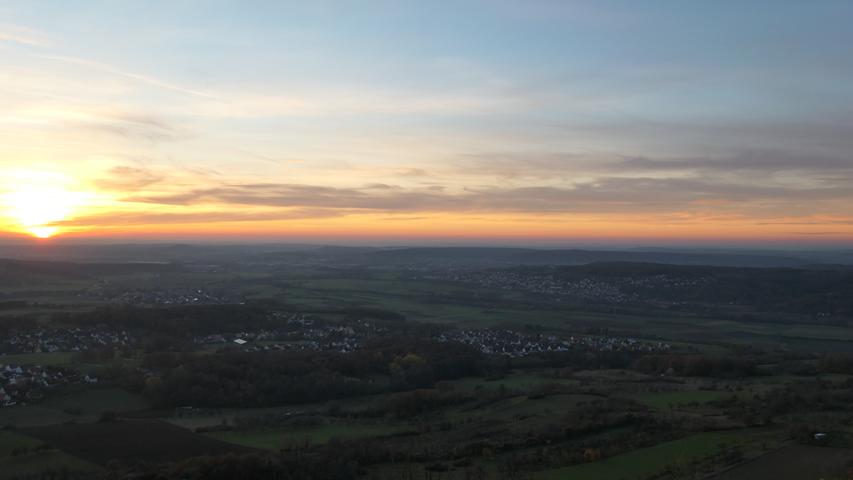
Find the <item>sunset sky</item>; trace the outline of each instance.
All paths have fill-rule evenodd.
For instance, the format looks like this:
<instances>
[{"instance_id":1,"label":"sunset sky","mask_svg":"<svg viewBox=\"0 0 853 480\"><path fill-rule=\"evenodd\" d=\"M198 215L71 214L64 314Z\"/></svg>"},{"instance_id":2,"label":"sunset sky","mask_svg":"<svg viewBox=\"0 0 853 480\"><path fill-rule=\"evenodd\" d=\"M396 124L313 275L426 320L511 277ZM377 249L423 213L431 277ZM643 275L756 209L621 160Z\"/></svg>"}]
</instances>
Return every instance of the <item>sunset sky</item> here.
<instances>
[{"instance_id":1,"label":"sunset sky","mask_svg":"<svg viewBox=\"0 0 853 480\"><path fill-rule=\"evenodd\" d=\"M241 1L56 1L0 1L0 230L9 238L150 240L171 239L349 242L452 242L782 245L853 246L853 2L824 0L641 1L569 0L263 2Z\"/></svg>"}]
</instances>

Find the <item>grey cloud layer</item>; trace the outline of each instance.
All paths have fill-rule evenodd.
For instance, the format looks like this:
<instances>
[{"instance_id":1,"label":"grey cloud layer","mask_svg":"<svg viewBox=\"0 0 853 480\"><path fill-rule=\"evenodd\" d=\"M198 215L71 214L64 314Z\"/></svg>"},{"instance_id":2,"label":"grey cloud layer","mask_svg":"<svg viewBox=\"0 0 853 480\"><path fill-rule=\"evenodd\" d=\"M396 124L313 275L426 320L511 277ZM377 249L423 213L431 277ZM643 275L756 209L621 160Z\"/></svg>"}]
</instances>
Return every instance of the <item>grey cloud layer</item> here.
<instances>
[{"instance_id":1,"label":"grey cloud layer","mask_svg":"<svg viewBox=\"0 0 853 480\"><path fill-rule=\"evenodd\" d=\"M71 126L84 130L98 131L121 136L127 138L137 138L153 142L173 141L185 139L191 136L189 132L163 119L152 115L141 113L118 112L118 113L109 112L93 115L91 120L71 122Z\"/></svg>"},{"instance_id":2,"label":"grey cloud layer","mask_svg":"<svg viewBox=\"0 0 853 480\"><path fill-rule=\"evenodd\" d=\"M769 202L780 204L795 202L835 201L853 197L853 191L847 186L794 187L778 185L763 186L713 182L695 178L631 178L607 177L566 187L542 186L469 188L456 192L427 189L408 189L383 185L372 185L360 188L339 188L310 185L286 184L254 184L228 185L193 190L182 194L136 196L124 200L132 202L183 206L216 204L268 207L339 209L357 211L409 212L414 211L450 211L554 213L567 212L669 212L706 202L736 202L746 209L749 202Z\"/></svg>"},{"instance_id":3,"label":"grey cloud layer","mask_svg":"<svg viewBox=\"0 0 853 480\"><path fill-rule=\"evenodd\" d=\"M623 174L646 175L669 172L710 175L735 173L740 174L758 174L763 176L787 172L799 172L809 176L829 178L853 173L853 155L848 157L769 150L743 150L727 156L670 158L666 159L609 154L555 153L527 154L486 153L468 155L462 158L456 168L462 173L479 175L490 174L510 178L544 178L581 173L588 174Z\"/></svg>"},{"instance_id":4,"label":"grey cloud layer","mask_svg":"<svg viewBox=\"0 0 853 480\"><path fill-rule=\"evenodd\" d=\"M232 212L212 211L181 213L149 213L145 212L125 213L111 213L83 216L55 223L58 226L112 227L119 226L150 225L171 225L269 221L306 219L311 218L327 218L341 216L342 212L330 209L308 208L293 209L263 212Z\"/></svg>"},{"instance_id":5,"label":"grey cloud layer","mask_svg":"<svg viewBox=\"0 0 853 480\"><path fill-rule=\"evenodd\" d=\"M144 168L140 168L124 166L118 166L111 169L106 176L94 182L99 188L108 190L129 191L134 191L163 181L166 177L163 175Z\"/></svg>"},{"instance_id":6,"label":"grey cloud layer","mask_svg":"<svg viewBox=\"0 0 853 480\"><path fill-rule=\"evenodd\" d=\"M518 155L470 155L457 171L466 171L466 187L442 182L430 172L418 170L414 177L403 170L397 177L403 184L375 182L357 187L338 187L293 183L217 183L216 176L205 175L177 183L165 173L145 168L123 166L114 168L97 182L98 187L125 193L125 202L176 207L180 210L168 213L120 213L74 219L75 225L118 225L261 221L333 217L354 214L407 214L427 212L557 214L565 213L606 214L666 214L683 213L751 218L758 224L771 225L779 219L803 218L802 225L811 225L815 215L842 217L840 223L850 217L849 204L853 203L853 161L838 157L755 150L717 158L657 158L571 154ZM505 186L497 187L492 179L495 175L508 178ZM571 178L574 170L584 173L584 177ZM175 194L177 184L190 187ZM430 182L416 183L420 177L428 177Z\"/></svg>"}]
</instances>

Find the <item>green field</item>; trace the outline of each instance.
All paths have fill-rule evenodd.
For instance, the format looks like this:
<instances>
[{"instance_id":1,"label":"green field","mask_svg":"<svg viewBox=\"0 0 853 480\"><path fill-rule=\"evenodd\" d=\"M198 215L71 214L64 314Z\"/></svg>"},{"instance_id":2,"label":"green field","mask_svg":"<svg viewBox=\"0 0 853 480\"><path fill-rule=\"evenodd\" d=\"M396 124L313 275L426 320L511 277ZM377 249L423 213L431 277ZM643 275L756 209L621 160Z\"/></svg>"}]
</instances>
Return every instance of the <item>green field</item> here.
<instances>
[{"instance_id":1,"label":"green field","mask_svg":"<svg viewBox=\"0 0 853 480\"><path fill-rule=\"evenodd\" d=\"M69 365L72 361L73 354L69 352L56 352L54 353L36 353L20 354L4 355L0 356L0 364L25 365L60 366Z\"/></svg>"},{"instance_id":2,"label":"green field","mask_svg":"<svg viewBox=\"0 0 853 480\"><path fill-rule=\"evenodd\" d=\"M732 396L732 392L705 390L691 390L689 391L651 392L647 392L630 396L634 399L652 408L663 410L680 405L694 403L703 404Z\"/></svg>"},{"instance_id":3,"label":"green field","mask_svg":"<svg viewBox=\"0 0 853 480\"><path fill-rule=\"evenodd\" d=\"M74 472L100 472L103 468L58 450L52 450L44 452L0 459L0 479L12 479L27 476L38 476L35 478L51 478L42 476L48 472L59 472L63 471Z\"/></svg>"},{"instance_id":4,"label":"green field","mask_svg":"<svg viewBox=\"0 0 853 480\"><path fill-rule=\"evenodd\" d=\"M9 430L0 430L0 457L4 458L12 455L12 451L17 448L31 448L43 444L41 441Z\"/></svg>"},{"instance_id":5,"label":"green field","mask_svg":"<svg viewBox=\"0 0 853 480\"><path fill-rule=\"evenodd\" d=\"M117 388L95 388L65 393L61 392L38 403L7 408L0 408L0 425L13 425L17 427L25 427L51 425L74 421L79 422L88 422L95 421L103 411L128 412L146 409L150 406L141 396L129 393Z\"/></svg>"},{"instance_id":6,"label":"green field","mask_svg":"<svg viewBox=\"0 0 853 480\"><path fill-rule=\"evenodd\" d=\"M35 452L31 451L16 454L13 450L22 448L29 449L44 445L42 441L19 433L8 431L0 431L0 479L12 478L29 475L39 475L47 471L58 471L64 469L71 471L90 472L101 469L94 465L60 451L52 449Z\"/></svg>"},{"instance_id":7,"label":"green field","mask_svg":"<svg viewBox=\"0 0 853 480\"><path fill-rule=\"evenodd\" d=\"M404 425L395 425L387 422L377 423L332 421L313 427L307 427L217 432L206 434L214 438L223 441L253 448L272 450L278 450L291 443L307 441L312 444L324 444L334 439L345 440L351 440L388 435L401 432L406 430Z\"/></svg>"},{"instance_id":8,"label":"green field","mask_svg":"<svg viewBox=\"0 0 853 480\"><path fill-rule=\"evenodd\" d=\"M807 446L800 445L783 448L741 465L718 476L713 477L713 480L779 480L840 479L849 478L849 466L853 459L853 450L848 449Z\"/></svg>"},{"instance_id":9,"label":"green field","mask_svg":"<svg viewBox=\"0 0 853 480\"><path fill-rule=\"evenodd\" d=\"M41 440L79 458L104 466L112 460L127 461L146 461L159 462L174 461L195 456L220 455L231 453L246 453L252 451L242 446L227 443L202 435L197 434L162 421L144 419L140 420L124 419L112 422L73 423L34 427L22 430L26 434Z\"/></svg>"},{"instance_id":10,"label":"green field","mask_svg":"<svg viewBox=\"0 0 853 480\"><path fill-rule=\"evenodd\" d=\"M608 327L615 331L637 336L662 337L679 344L696 346L699 338L701 349L727 353L716 344L730 343L752 344L770 347L781 346L812 351L841 351L853 347L853 329L837 326L745 322L704 317L678 312L649 315L643 312L603 313L573 309L545 308L531 310L514 307L524 298L524 293L484 289L471 285L449 282L414 280L399 278L391 280L376 278L350 279L313 279L297 278L290 281L290 286L282 291L275 288L261 289L293 305L305 308L337 308L357 306L383 309L400 313L413 320L431 323L450 324L470 328L484 328L500 326L533 324L548 327ZM479 293L498 299L492 307L464 303L464 295L455 299L447 295L461 292L474 298Z\"/></svg>"},{"instance_id":11,"label":"green field","mask_svg":"<svg viewBox=\"0 0 853 480\"><path fill-rule=\"evenodd\" d=\"M502 387L509 389L526 389L538 387L543 385L554 384L566 386L573 386L579 384L578 380L567 378L555 378L550 376L546 376L545 373L529 372L519 372L508 374L500 378L494 379L485 379L481 377L470 377L452 381L444 382L457 388L472 389L498 389Z\"/></svg>"},{"instance_id":12,"label":"green field","mask_svg":"<svg viewBox=\"0 0 853 480\"><path fill-rule=\"evenodd\" d=\"M105 411L128 412L144 410L150 407L149 403L140 395L130 393L118 388L96 388L87 389L64 395L53 396L40 403L39 406L59 410L70 408L76 408L87 414L99 414Z\"/></svg>"},{"instance_id":13,"label":"green field","mask_svg":"<svg viewBox=\"0 0 853 480\"><path fill-rule=\"evenodd\" d=\"M730 433L703 433L604 459L600 461L540 472L534 477L538 480L587 479L604 480L630 480L646 478L671 465L682 464L717 453L721 444L731 445L744 442L744 432L732 432Z\"/></svg>"},{"instance_id":14,"label":"green field","mask_svg":"<svg viewBox=\"0 0 853 480\"><path fill-rule=\"evenodd\" d=\"M210 273L133 273L110 275L101 281L115 289L219 288L249 297L246 329L291 330L300 328L288 319L296 313L310 316L318 330L334 325L364 326L362 349L370 351L376 332L387 332L390 341L369 356L355 353L351 364L336 352L293 354L238 354L235 346L199 346L191 339L213 333L234 334L245 326L209 313L219 308L155 307L179 312L174 324L163 327L177 343L159 341L161 326L140 328L138 349L121 349L103 364L82 364L84 356L67 353L35 353L0 357L0 363L55 365L99 375L100 384L49 388L32 404L0 409L0 424L16 427L0 431L0 479L50 468L94 469L113 460L163 462L196 456L265 451L275 452L295 445L318 446L307 453L336 457L367 442L394 454L358 464L365 478L400 478L373 474L398 467L396 451L405 451L419 478L470 479L468 467L481 467L493 478L511 478L500 469L513 460L536 479L647 479L677 466L699 475L722 471L743 456L747 464L777 447L814 439L807 430L839 425L851 430L849 374L811 375L816 370L830 372L819 354L830 351L853 351L853 330L841 320L762 310L735 302L714 303L713 296L701 294L696 305L596 301L531 293L523 286L488 289L472 283L418 279L439 277L416 269L368 268L324 265L287 268L264 266L254 273L223 269ZM450 368L440 363L452 350L434 348L431 339L446 328L513 328L523 335L630 337L669 347L626 350L577 345L573 352L520 358L459 356L476 362L476 368ZM56 281L45 287L15 287L32 305L13 303L6 313L10 332L31 320L47 326L74 321L69 317L51 317L51 311L75 311L106 304L109 290L85 289L89 282ZM759 370L714 368L714 377L683 377L692 370L674 366L671 374L659 375L664 368L643 368L642 355L705 355L714 366L725 356L741 356ZM142 385L151 372L136 367L162 364L153 372L174 383L154 398L171 406L155 411L143 397L120 389L117 385ZM257 402L237 394L275 390L282 375L288 383L317 369L324 373L310 395L258 395ZM394 363L423 348L428 370L399 373ZM158 349L195 354L175 357L175 365L148 354ZM586 447L610 456L594 462L578 464ZM103 411L119 412L116 422L98 422ZM743 447L730 457L719 455L722 445ZM131 315L118 314L118 325L134 326ZM765 420L763 413L789 407L790 411ZM109 319L96 312L84 325ZM819 399L808 398L814 386L826 395ZM210 355L222 355L223 365L207 361ZM46 442L61 448L32 450ZM774 425L775 431L755 429L758 424ZM257 345L274 344L284 340L258 340ZM808 458L808 449L788 451ZM763 472L775 469L756 461ZM360 382L350 390L350 375ZM196 372L198 377L170 374ZM371 396L337 398L364 393Z\"/></svg>"},{"instance_id":15,"label":"green field","mask_svg":"<svg viewBox=\"0 0 853 480\"><path fill-rule=\"evenodd\" d=\"M591 395L575 394L555 394L540 398L531 398L527 396L515 397L506 402L496 404L483 410L487 418L509 420L532 417L547 421L552 421L554 415L561 415L569 411L576 410L579 406L602 401L601 397Z\"/></svg>"}]
</instances>

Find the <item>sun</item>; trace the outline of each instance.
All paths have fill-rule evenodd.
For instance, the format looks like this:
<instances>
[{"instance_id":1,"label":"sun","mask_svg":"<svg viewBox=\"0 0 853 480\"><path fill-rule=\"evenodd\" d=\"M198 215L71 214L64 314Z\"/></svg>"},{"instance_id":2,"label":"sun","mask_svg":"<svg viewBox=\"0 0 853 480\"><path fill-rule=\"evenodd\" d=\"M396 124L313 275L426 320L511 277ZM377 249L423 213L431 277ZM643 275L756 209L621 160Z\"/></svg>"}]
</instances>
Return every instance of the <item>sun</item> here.
<instances>
[{"instance_id":1,"label":"sun","mask_svg":"<svg viewBox=\"0 0 853 480\"><path fill-rule=\"evenodd\" d=\"M13 182L9 182L5 187L6 193L2 195L2 202L6 215L15 225L18 229L37 238L49 238L59 233L61 229L56 223L69 219L82 204L86 194L70 189L71 181L64 175L40 172L26 172L12 175Z\"/></svg>"},{"instance_id":2,"label":"sun","mask_svg":"<svg viewBox=\"0 0 853 480\"><path fill-rule=\"evenodd\" d=\"M55 235L58 231L58 227L37 227L29 227L27 231L37 238L44 239L50 238Z\"/></svg>"}]
</instances>

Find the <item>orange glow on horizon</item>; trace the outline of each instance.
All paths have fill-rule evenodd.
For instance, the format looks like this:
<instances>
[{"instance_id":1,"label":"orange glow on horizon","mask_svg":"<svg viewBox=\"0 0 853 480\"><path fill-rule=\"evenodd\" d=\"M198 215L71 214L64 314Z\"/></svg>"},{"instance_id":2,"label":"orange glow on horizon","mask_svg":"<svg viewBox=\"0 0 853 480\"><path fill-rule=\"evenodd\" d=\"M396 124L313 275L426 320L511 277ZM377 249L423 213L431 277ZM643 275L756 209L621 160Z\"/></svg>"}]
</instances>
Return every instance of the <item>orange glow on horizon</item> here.
<instances>
[{"instance_id":1,"label":"orange glow on horizon","mask_svg":"<svg viewBox=\"0 0 853 480\"><path fill-rule=\"evenodd\" d=\"M84 204L89 194L70 189L72 180L65 176L52 172L18 171L6 174L5 192L1 200L4 215L11 223L10 228L21 233L26 233L36 238L45 239L55 236L64 230L55 223L69 220Z\"/></svg>"},{"instance_id":2,"label":"orange glow on horizon","mask_svg":"<svg viewBox=\"0 0 853 480\"><path fill-rule=\"evenodd\" d=\"M822 235L820 225L801 227L802 232L796 233L787 225L756 226L753 219L676 221L651 215L642 217L595 215L580 216L564 215L518 215L510 216L494 214L472 215L436 212L416 219L390 217L383 214L362 214L328 218L290 220L165 224L103 225L93 229L80 229L66 234L70 237L104 239L126 237L153 240L160 238L189 238L203 240L299 240L346 241L350 240L374 242L393 241L478 241L500 240L521 242L540 241L556 243L560 241L619 241L623 243L638 241L666 243L670 241L683 242L718 241L768 242L785 241L792 243L810 242L853 243L853 228L847 228L832 235Z\"/></svg>"},{"instance_id":3,"label":"orange glow on horizon","mask_svg":"<svg viewBox=\"0 0 853 480\"><path fill-rule=\"evenodd\" d=\"M4 172L0 186L0 230L46 240L59 236L80 240L139 239L149 241L171 238L236 241L373 242L491 242L540 243L581 242L596 243L741 242L853 244L853 219L840 216L761 218L745 214L719 214L702 203L673 212L597 213L478 211L441 211L413 209L405 212L331 207L303 214L300 206L286 207L255 206L207 201L171 204L145 200L145 192L126 190L123 185L98 183L95 175L78 178L62 173L38 171ZM180 194L185 186L174 184L158 186L151 195Z\"/></svg>"}]
</instances>

